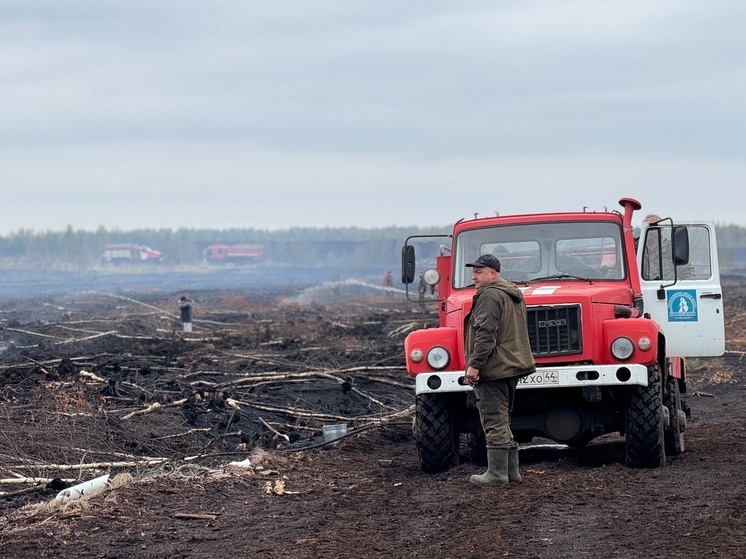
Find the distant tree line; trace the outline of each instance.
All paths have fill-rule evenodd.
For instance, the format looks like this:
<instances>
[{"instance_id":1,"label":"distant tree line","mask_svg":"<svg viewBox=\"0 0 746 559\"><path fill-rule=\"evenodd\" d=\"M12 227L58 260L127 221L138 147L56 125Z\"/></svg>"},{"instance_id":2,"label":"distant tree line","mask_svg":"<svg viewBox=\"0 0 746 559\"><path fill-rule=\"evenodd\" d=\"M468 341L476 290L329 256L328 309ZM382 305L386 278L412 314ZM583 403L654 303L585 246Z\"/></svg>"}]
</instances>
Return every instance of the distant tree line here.
<instances>
[{"instance_id":1,"label":"distant tree line","mask_svg":"<svg viewBox=\"0 0 746 559\"><path fill-rule=\"evenodd\" d=\"M62 232L22 230L0 237L0 268L55 268L84 269L101 266L104 247L111 244L134 244L146 246L162 252L165 265L195 265L203 262L205 249L213 243L234 244L258 244L264 247L264 263L268 265L335 266L342 265L391 268L399 263L401 246L409 235L441 234L450 230L449 226L424 228L412 227L392 227L376 229L346 228L292 228L276 231L249 229L141 229L129 231L109 230L102 227L93 232L68 228Z\"/></svg>"},{"instance_id":2,"label":"distant tree line","mask_svg":"<svg viewBox=\"0 0 746 559\"><path fill-rule=\"evenodd\" d=\"M439 227L394 227L367 229L353 227L343 228L290 228L285 230L271 231L252 229L141 229L129 231L109 230L101 227L95 231L74 230L71 226L62 232L22 230L0 237L0 268L75 269L87 269L101 265L103 249L108 244L129 243L147 246L163 252L165 265L186 266L203 263L205 248L214 243L237 244L258 244L264 247L264 265L295 265L307 267L320 266L379 267L383 269L397 269L400 261L400 249L408 236L450 233L451 225ZM746 227L734 225L716 225L720 266L746 265ZM438 243L433 243L427 250L436 253Z\"/></svg>"}]
</instances>

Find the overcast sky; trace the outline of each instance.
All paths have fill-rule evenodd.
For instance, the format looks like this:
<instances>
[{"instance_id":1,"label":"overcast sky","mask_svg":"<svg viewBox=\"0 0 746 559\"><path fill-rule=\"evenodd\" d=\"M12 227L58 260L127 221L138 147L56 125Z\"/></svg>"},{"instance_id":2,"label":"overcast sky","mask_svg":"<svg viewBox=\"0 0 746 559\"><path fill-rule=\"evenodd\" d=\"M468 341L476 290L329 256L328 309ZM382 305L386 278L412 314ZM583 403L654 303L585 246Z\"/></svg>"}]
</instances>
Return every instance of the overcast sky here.
<instances>
[{"instance_id":1,"label":"overcast sky","mask_svg":"<svg viewBox=\"0 0 746 559\"><path fill-rule=\"evenodd\" d=\"M26 230L173 228L243 228L432 226L478 215L616 208L621 197L637 197L646 213L746 225L742 199L746 175L746 3L741 0L570 0L566 1L284 0L1 0L0 5L0 234Z\"/></svg>"}]
</instances>

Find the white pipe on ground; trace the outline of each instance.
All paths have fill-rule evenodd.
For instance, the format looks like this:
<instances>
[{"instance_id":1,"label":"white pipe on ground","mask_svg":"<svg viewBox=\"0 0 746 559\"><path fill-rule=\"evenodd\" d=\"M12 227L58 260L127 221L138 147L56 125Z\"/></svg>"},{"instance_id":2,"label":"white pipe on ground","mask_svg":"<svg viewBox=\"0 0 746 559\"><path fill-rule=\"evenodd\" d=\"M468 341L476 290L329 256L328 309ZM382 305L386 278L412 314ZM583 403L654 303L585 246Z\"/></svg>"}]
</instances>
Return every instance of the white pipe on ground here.
<instances>
[{"instance_id":1,"label":"white pipe on ground","mask_svg":"<svg viewBox=\"0 0 746 559\"><path fill-rule=\"evenodd\" d=\"M92 479L61 491L56 495L55 500L64 504L80 498L92 496L101 492L108 488L110 475L106 474L97 478Z\"/></svg>"}]
</instances>

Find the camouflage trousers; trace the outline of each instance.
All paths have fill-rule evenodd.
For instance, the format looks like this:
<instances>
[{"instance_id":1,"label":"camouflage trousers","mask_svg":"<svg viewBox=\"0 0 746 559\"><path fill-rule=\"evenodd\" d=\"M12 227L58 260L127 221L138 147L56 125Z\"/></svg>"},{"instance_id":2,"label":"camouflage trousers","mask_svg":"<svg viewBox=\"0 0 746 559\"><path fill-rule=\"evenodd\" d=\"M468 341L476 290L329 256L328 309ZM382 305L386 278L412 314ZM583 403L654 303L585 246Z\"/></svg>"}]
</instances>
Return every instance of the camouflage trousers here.
<instances>
[{"instance_id":1,"label":"camouflage trousers","mask_svg":"<svg viewBox=\"0 0 746 559\"><path fill-rule=\"evenodd\" d=\"M510 422L518 379L517 377L484 382L480 382L475 389L477 393L477 407L485 434L486 442L488 448L508 449L517 447L510 426Z\"/></svg>"}]
</instances>

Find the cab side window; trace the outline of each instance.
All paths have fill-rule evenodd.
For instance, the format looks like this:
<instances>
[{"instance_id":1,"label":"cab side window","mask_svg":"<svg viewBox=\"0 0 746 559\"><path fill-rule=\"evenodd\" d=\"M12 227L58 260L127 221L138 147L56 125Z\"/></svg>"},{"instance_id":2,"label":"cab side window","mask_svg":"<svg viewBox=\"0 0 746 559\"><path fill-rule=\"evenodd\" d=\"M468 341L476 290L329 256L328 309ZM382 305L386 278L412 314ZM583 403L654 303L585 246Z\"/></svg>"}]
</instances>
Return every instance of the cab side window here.
<instances>
[{"instance_id":1,"label":"cab side window","mask_svg":"<svg viewBox=\"0 0 746 559\"><path fill-rule=\"evenodd\" d=\"M643 280L653 281L696 280L708 279L712 276L709 229L702 226L687 226L689 241L689 261L684 264L675 265L671 236L672 228L664 226L660 227L654 226L648 228L645 232L645 238L642 244L643 250L641 275Z\"/></svg>"}]
</instances>

